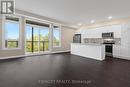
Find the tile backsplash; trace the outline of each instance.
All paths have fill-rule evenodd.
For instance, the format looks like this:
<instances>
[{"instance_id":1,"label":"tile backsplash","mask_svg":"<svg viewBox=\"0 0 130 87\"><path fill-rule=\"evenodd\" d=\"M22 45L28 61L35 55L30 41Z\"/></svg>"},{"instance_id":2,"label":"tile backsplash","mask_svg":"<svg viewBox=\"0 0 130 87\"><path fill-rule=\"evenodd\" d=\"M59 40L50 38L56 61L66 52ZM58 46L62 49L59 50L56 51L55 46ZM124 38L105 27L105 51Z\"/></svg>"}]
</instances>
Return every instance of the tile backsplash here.
<instances>
[{"instance_id":1,"label":"tile backsplash","mask_svg":"<svg viewBox=\"0 0 130 87\"><path fill-rule=\"evenodd\" d=\"M84 38L84 43L103 43L103 39L101 38ZM121 38L114 38L115 45L116 44L121 44Z\"/></svg>"},{"instance_id":2,"label":"tile backsplash","mask_svg":"<svg viewBox=\"0 0 130 87\"><path fill-rule=\"evenodd\" d=\"M121 38L114 38L115 42L115 44L121 45Z\"/></svg>"},{"instance_id":3,"label":"tile backsplash","mask_svg":"<svg viewBox=\"0 0 130 87\"><path fill-rule=\"evenodd\" d=\"M84 43L102 43L103 41L103 39L101 38L84 38Z\"/></svg>"}]
</instances>

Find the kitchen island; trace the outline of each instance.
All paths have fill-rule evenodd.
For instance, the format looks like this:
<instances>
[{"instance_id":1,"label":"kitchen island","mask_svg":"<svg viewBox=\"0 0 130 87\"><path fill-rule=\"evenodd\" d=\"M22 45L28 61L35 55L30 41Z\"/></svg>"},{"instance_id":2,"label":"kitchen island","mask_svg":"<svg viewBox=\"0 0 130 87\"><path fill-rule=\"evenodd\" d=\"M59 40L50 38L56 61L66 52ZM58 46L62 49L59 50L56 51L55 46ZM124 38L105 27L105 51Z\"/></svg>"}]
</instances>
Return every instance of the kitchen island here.
<instances>
[{"instance_id":1,"label":"kitchen island","mask_svg":"<svg viewBox=\"0 0 130 87\"><path fill-rule=\"evenodd\" d=\"M90 58L98 60L104 60L105 58L105 45L104 44L90 43L71 43L71 54L82 56L88 58Z\"/></svg>"}]
</instances>

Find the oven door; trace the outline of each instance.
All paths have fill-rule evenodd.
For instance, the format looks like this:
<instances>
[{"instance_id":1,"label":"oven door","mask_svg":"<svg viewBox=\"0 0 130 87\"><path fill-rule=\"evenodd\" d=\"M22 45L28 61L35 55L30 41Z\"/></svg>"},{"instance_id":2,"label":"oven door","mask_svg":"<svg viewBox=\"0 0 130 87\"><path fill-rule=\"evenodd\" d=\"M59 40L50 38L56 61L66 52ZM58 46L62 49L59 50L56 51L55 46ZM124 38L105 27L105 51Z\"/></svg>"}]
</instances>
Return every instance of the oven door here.
<instances>
[{"instance_id":1,"label":"oven door","mask_svg":"<svg viewBox=\"0 0 130 87\"><path fill-rule=\"evenodd\" d=\"M105 47L106 56L113 56L113 48L112 44L106 44Z\"/></svg>"}]
</instances>

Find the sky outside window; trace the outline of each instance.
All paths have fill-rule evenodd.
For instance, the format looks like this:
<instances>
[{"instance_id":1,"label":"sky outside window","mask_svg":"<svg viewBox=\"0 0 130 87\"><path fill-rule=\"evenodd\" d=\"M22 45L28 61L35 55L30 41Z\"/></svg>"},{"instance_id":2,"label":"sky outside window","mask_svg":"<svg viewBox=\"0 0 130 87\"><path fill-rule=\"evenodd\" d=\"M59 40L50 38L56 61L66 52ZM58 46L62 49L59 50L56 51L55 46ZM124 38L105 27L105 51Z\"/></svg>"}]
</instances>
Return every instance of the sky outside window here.
<instances>
[{"instance_id":1,"label":"sky outside window","mask_svg":"<svg viewBox=\"0 0 130 87\"><path fill-rule=\"evenodd\" d=\"M5 22L5 28L6 40L8 39L9 40L18 40L19 36L19 23L11 22Z\"/></svg>"},{"instance_id":2,"label":"sky outside window","mask_svg":"<svg viewBox=\"0 0 130 87\"><path fill-rule=\"evenodd\" d=\"M49 33L49 28L47 27L33 27L34 31L34 36L37 35L39 35L39 32L41 36L42 35L44 37L48 35ZM31 39L32 37L32 26L26 25L26 37L27 39Z\"/></svg>"},{"instance_id":3,"label":"sky outside window","mask_svg":"<svg viewBox=\"0 0 130 87\"><path fill-rule=\"evenodd\" d=\"M6 39L18 39L19 37L19 23L11 22L5 22L5 27L6 31L5 29L6 35ZM43 27L41 28L34 28L37 29L41 29L43 30L39 33L43 36L46 36L49 32L48 28L47 27ZM31 32L29 31L33 28L30 26L26 26L26 35L28 36L26 36L28 39L31 38L31 33L30 35ZM57 40L59 40L59 30L58 29L54 29L54 35Z\"/></svg>"},{"instance_id":4,"label":"sky outside window","mask_svg":"<svg viewBox=\"0 0 130 87\"><path fill-rule=\"evenodd\" d=\"M60 35L60 33L59 28L54 28L53 30L53 34L57 41L58 39L59 41Z\"/></svg>"}]
</instances>

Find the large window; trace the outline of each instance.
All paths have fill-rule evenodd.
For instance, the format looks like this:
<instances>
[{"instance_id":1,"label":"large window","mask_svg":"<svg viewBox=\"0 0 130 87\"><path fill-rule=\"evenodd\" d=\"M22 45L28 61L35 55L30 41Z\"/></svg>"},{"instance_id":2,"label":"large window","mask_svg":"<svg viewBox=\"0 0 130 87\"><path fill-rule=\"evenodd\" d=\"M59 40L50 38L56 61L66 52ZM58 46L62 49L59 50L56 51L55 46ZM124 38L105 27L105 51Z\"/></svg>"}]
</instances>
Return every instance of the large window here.
<instances>
[{"instance_id":1,"label":"large window","mask_svg":"<svg viewBox=\"0 0 130 87\"><path fill-rule=\"evenodd\" d=\"M28 53L32 52L30 53L35 53L49 51L49 24L42 23L28 20L26 20L26 28L25 26L26 30L26 52Z\"/></svg>"},{"instance_id":2,"label":"large window","mask_svg":"<svg viewBox=\"0 0 130 87\"><path fill-rule=\"evenodd\" d=\"M60 26L56 25L54 25L53 28L53 47L60 47L61 44L60 43L61 34L60 36L61 33Z\"/></svg>"},{"instance_id":3,"label":"large window","mask_svg":"<svg viewBox=\"0 0 130 87\"><path fill-rule=\"evenodd\" d=\"M4 26L4 48L19 48L20 44L19 40L20 41L19 35L20 37L20 27L19 18L7 16L5 17Z\"/></svg>"}]
</instances>

